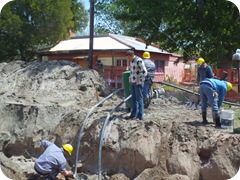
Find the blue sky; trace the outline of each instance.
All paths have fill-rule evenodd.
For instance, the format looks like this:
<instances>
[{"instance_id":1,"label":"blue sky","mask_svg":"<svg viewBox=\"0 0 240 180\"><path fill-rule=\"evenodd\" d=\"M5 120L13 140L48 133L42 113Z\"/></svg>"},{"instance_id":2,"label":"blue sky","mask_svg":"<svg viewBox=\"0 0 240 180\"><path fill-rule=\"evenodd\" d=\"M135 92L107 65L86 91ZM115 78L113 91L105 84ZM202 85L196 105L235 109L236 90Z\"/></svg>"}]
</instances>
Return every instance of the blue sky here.
<instances>
[{"instance_id":1,"label":"blue sky","mask_svg":"<svg viewBox=\"0 0 240 180\"><path fill-rule=\"evenodd\" d=\"M79 0L77 1L82 2L85 7L86 10L89 10L90 6L90 0ZM79 34L80 35L88 35L89 33L89 24L86 29L85 29L83 33Z\"/></svg>"},{"instance_id":2,"label":"blue sky","mask_svg":"<svg viewBox=\"0 0 240 180\"><path fill-rule=\"evenodd\" d=\"M80 3L81 1L84 5L86 10L88 10L90 7L90 1L88 0L79 0Z\"/></svg>"}]
</instances>

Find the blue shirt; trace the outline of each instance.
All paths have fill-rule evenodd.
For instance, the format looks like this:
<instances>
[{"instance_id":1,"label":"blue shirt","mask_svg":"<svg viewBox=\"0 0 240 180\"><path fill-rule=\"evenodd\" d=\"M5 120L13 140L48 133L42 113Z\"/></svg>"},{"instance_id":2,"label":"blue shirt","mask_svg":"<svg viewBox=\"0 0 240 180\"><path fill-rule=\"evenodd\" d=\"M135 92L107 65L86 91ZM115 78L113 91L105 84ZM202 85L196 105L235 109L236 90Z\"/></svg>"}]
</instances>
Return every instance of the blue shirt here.
<instances>
[{"instance_id":1,"label":"blue shirt","mask_svg":"<svg viewBox=\"0 0 240 180\"><path fill-rule=\"evenodd\" d=\"M227 92L227 82L222 80L215 79L211 79L207 78L203 81L210 81L212 84L214 89L218 94L218 106L219 108L222 104L225 96Z\"/></svg>"},{"instance_id":2,"label":"blue shirt","mask_svg":"<svg viewBox=\"0 0 240 180\"><path fill-rule=\"evenodd\" d=\"M198 67L197 74L197 82L198 84L206 78L214 78L214 73L213 75L212 68L210 66L206 65L207 66L201 67L202 66Z\"/></svg>"},{"instance_id":3,"label":"blue shirt","mask_svg":"<svg viewBox=\"0 0 240 180\"><path fill-rule=\"evenodd\" d=\"M154 78L155 69L156 67L154 63L155 62L153 62L149 59L144 59L143 61L145 65L147 72L147 77Z\"/></svg>"},{"instance_id":4,"label":"blue shirt","mask_svg":"<svg viewBox=\"0 0 240 180\"><path fill-rule=\"evenodd\" d=\"M63 148L60 148L53 143L49 141L45 140L44 139L41 143L41 144L45 149L44 153L36 160L35 164L41 171L42 172L49 172L56 171L61 173L62 172L66 171L66 166L67 162L65 157Z\"/></svg>"}]
</instances>

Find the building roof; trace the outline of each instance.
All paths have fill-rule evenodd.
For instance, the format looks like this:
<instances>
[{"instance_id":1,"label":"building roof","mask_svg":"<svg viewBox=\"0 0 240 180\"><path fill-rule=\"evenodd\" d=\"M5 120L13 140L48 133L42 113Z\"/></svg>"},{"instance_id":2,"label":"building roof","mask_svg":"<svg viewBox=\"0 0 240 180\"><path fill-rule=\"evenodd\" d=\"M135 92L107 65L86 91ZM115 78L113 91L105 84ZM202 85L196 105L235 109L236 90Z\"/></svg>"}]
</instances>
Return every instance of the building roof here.
<instances>
[{"instance_id":1,"label":"building roof","mask_svg":"<svg viewBox=\"0 0 240 180\"><path fill-rule=\"evenodd\" d=\"M110 34L106 35L102 35L94 36L93 43L93 49L96 50L124 50L133 49L141 51L146 51L158 53L170 54L170 53L152 45L148 45L146 48L146 43L142 40L132 37L115 34ZM74 37L68 40L65 40L60 42L49 50L50 52L61 51L66 51L85 50L89 50L89 36L81 36L77 37Z\"/></svg>"}]
</instances>

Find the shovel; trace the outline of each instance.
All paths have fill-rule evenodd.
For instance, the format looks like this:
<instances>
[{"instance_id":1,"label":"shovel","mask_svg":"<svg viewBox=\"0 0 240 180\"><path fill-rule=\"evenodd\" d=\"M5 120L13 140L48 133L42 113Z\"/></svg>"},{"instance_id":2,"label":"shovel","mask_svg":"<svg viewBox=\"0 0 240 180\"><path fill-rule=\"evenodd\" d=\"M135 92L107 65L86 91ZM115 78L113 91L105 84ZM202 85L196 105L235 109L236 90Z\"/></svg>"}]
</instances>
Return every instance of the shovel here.
<instances>
[{"instance_id":1,"label":"shovel","mask_svg":"<svg viewBox=\"0 0 240 180\"><path fill-rule=\"evenodd\" d=\"M85 175L81 173L74 173L73 176L75 180L88 180L88 177Z\"/></svg>"},{"instance_id":2,"label":"shovel","mask_svg":"<svg viewBox=\"0 0 240 180\"><path fill-rule=\"evenodd\" d=\"M193 86L193 103L192 108L193 110L197 110L198 108L198 106L200 102L200 98L198 92L199 94L199 90L196 90L195 83Z\"/></svg>"},{"instance_id":3,"label":"shovel","mask_svg":"<svg viewBox=\"0 0 240 180\"><path fill-rule=\"evenodd\" d=\"M187 100L189 100L188 105L189 108L194 110L198 109L197 108L195 101L196 98L194 97L196 96L195 91L195 84L196 83L192 84L192 97L189 99Z\"/></svg>"}]
</instances>

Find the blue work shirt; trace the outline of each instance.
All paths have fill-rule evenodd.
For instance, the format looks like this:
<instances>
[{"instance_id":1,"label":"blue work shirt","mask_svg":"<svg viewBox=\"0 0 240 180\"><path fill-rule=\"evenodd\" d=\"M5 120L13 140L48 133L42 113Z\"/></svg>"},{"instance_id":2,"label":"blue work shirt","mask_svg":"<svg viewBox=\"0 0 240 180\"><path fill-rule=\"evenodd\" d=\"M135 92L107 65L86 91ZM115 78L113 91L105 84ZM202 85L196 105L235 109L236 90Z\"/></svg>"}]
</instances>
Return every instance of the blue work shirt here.
<instances>
[{"instance_id":1,"label":"blue work shirt","mask_svg":"<svg viewBox=\"0 0 240 180\"><path fill-rule=\"evenodd\" d=\"M214 75L212 69L209 65L205 65L207 66L201 67L202 66L198 67L197 76L197 82L198 84L206 78L214 78Z\"/></svg>"},{"instance_id":2,"label":"blue work shirt","mask_svg":"<svg viewBox=\"0 0 240 180\"><path fill-rule=\"evenodd\" d=\"M35 163L35 167L42 172L49 173L54 172L52 171L61 173L65 171L66 171L66 166L67 162L65 157L63 148L60 148L53 143L49 141L45 140L44 139L41 143L41 144L45 149L44 153L37 159Z\"/></svg>"},{"instance_id":3,"label":"blue work shirt","mask_svg":"<svg viewBox=\"0 0 240 180\"><path fill-rule=\"evenodd\" d=\"M143 61L145 65L147 72L147 77L154 78L154 75L156 67L154 62L149 59L144 59Z\"/></svg>"},{"instance_id":4,"label":"blue work shirt","mask_svg":"<svg viewBox=\"0 0 240 180\"><path fill-rule=\"evenodd\" d=\"M214 79L207 78L203 80L206 81L210 81L212 84L214 89L218 94L218 106L219 108L222 104L225 96L226 96L227 90L227 82L222 80Z\"/></svg>"}]
</instances>

